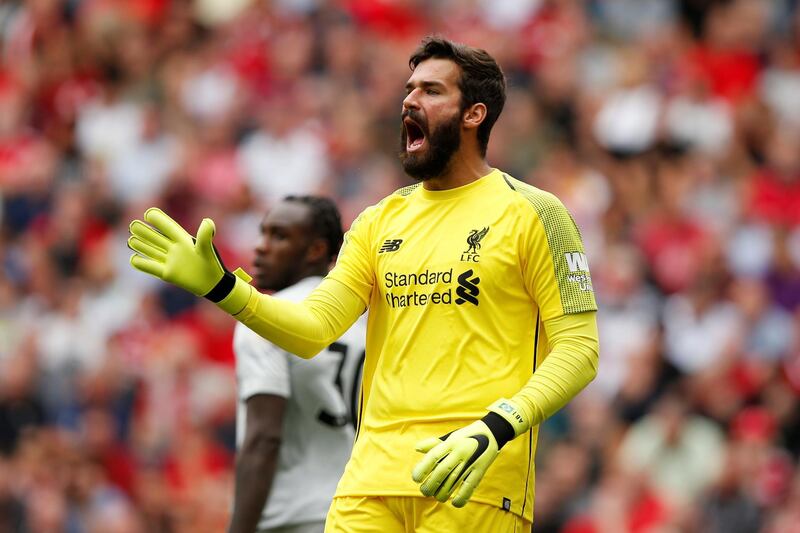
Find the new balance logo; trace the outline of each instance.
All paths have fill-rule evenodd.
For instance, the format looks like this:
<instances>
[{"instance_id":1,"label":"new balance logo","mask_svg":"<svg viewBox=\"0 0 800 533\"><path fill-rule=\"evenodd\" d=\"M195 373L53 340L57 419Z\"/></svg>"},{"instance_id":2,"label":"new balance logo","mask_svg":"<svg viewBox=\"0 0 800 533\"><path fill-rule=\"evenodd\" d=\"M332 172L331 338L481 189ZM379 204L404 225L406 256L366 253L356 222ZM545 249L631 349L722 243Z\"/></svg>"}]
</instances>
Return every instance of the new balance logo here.
<instances>
[{"instance_id":1,"label":"new balance logo","mask_svg":"<svg viewBox=\"0 0 800 533\"><path fill-rule=\"evenodd\" d=\"M477 285L481 282L479 277L470 278L474 273L472 269L469 269L457 277L458 286L456 289L456 295L459 297L454 301L458 306L468 302L477 306L479 303L477 297L480 291Z\"/></svg>"},{"instance_id":2,"label":"new balance logo","mask_svg":"<svg viewBox=\"0 0 800 533\"><path fill-rule=\"evenodd\" d=\"M588 261L584 253L576 252L568 252L564 254L570 272L573 273L580 271L584 271L588 272L589 268L588 265Z\"/></svg>"},{"instance_id":3,"label":"new balance logo","mask_svg":"<svg viewBox=\"0 0 800 533\"><path fill-rule=\"evenodd\" d=\"M402 239L389 239L384 242L380 249L378 253L393 252L398 250L403 241Z\"/></svg>"}]
</instances>

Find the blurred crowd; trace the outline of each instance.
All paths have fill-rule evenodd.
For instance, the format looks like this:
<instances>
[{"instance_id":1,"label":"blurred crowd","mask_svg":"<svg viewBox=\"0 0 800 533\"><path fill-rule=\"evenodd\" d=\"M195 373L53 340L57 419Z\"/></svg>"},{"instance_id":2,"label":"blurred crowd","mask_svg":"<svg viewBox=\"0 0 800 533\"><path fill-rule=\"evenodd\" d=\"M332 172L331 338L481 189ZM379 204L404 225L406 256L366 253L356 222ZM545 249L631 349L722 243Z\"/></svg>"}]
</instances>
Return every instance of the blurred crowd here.
<instances>
[{"instance_id":1,"label":"blurred crowd","mask_svg":"<svg viewBox=\"0 0 800 533\"><path fill-rule=\"evenodd\" d=\"M739 532L792 533L800 530L800 10L795 0L6 0L0 8L0 532L138 533L223 531L231 504L235 396L231 319L211 305L132 271L125 244L128 222L156 204L193 229L205 215L217 222L217 244L228 267L248 266L264 210L287 193L319 193L336 198L347 224L365 207L408 182L398 163L400 108L411 50L429 32L485 48L497 58L509 79L508 103L489 144L489 163L562 198L583 231L600 308L601 362L598 378L571 405L545 423L540 435L535 518L537 533Z\"/></svg>"}]
</instances>

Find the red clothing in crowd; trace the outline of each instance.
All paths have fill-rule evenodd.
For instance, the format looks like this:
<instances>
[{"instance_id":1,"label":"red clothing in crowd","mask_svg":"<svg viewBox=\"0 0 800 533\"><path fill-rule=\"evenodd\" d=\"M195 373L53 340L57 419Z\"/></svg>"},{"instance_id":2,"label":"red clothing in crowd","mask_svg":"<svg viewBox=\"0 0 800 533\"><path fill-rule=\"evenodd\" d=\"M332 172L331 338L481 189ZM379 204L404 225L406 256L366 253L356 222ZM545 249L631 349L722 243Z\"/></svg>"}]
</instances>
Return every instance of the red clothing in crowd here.
<instances>
[{"instance_id":1,"label":"red clothing in crowd","mask_svg":"<svg viewBox=\"0 0 800 533\"><path fill-rule=\"evenodd\" d=\"M667 518L668 511L664 503L649 491L645 491L631 504L624 519L625 527L624 531L628 533L645 533L664 524ZM588 514L571 519L563 528L562 533L598 533L607 530L599 525L604 521L602 517L600 520Z\"/></svg>"},{"instance_id":2,"label":"red clothing in crowd","mask_svg":"<svg viewBox=\"0 0 800 533\"><path fill-rule=\"evenodd\" d=\"M713 94L733 102L739 101L753 93L760 74L761 67L757 55L747 50L736 50L714 49L706 45L699 45L689 54L688 59L692 67L696 69L698 73L706 79Z\"/></svg>"},{"instance_id":3,"label":"red clothing in crowd","mask_svg":"<svg viewBox=\"0 0 800 533\"><path fill-rule=\"evenodd\" d=\"M766 170L758 174L753 181L750 203L750 213L756 217L771 224L792 226L800 223L800 176L796 176L789 179L783 178L770 171Z\"/></svg>"},{"instance_id":4,"label":"red clothing in crowd","mask_svg":"<svg viewBox=\"0 0 800 533\"><path fill-rule=\"evenodd\" d=\"M640 227L637 233L637 241L650 267L656 282L665 293L679 292L689 287L699 272L708 236L704 228L695 222L686 218L654 217Z\"/></svg>"}]
</instances>

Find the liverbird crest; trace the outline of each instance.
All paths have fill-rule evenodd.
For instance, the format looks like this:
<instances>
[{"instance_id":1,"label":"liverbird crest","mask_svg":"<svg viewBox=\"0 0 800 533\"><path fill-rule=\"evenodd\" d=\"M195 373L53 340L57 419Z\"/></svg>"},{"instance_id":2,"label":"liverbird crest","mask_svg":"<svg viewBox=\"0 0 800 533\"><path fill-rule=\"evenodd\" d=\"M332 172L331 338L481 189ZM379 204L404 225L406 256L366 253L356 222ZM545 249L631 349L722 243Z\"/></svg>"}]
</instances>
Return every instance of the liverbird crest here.
<instances>
[{"instance_id":1,"label":"liverbird crest","mask_svg":"<svg viewBox=\"0 0 800 533\"><path fill-rule=\"evenodd\" d=\"M477 253L481 246L480 242L485 236L489 230L488 226L479 230L475 229L471 230L469 236L467 237L468 249L465 253Z\"/></svg>"}]
</instances>

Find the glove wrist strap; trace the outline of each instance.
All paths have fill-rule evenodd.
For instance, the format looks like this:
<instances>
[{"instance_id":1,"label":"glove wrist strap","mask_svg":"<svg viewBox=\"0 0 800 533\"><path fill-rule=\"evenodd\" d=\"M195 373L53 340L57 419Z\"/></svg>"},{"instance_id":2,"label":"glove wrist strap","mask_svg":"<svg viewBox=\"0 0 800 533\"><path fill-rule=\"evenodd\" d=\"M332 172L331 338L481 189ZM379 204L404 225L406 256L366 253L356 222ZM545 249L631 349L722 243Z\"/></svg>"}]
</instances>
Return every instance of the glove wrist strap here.
<instances>
[{"instance_id":1,"label":"glove wrist strap","mask_svg":"<svg viewBox=\"0 0 800 533\"><path fill-rule=\"evenodd\" d=\"M226 270L223 275L223 276L213 288L207 293L203 297L216 304L223 300L233 290L236 279L233 273Z\"/></svg>"},{"instance_id":2,"label":"glove wrist strap","mask_svg":"<svg viewBox=\"0 0 800 533\"><path fill-rule=\"evenodd\" d=\"M227 272L226 274L232 279L230 288L226 294L216 303L221 309L234 316L241 312L246 306L254 289L249 283L252 278L245 272L241 268L237 268L233 273Z\"/></svg>"},{"instance_id":3,"label":"glove wrist strap","mask_svg":"<svg viewBox=\"0 0 800 533\"><path fill-rule=\"evenodd\" d=\"M498 447L498 450L515 437L513 426L502 416L493 412L488 412L481 420L488 428L494 437Z\"/></svg>"},{"instance_id":4,"label":"glove wrist strap","mask_svg":"<svg viewBox=\"0 0 800 533\"><path fill-rule=\"evenodd\" d=\"M530 429L530 425L525 414L513 401L503 398L501 398L488 407L489 411L503 418L512 428L513 434L513 438L526 432Z\"/></svg>"}]
</instances>

